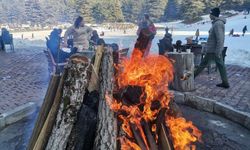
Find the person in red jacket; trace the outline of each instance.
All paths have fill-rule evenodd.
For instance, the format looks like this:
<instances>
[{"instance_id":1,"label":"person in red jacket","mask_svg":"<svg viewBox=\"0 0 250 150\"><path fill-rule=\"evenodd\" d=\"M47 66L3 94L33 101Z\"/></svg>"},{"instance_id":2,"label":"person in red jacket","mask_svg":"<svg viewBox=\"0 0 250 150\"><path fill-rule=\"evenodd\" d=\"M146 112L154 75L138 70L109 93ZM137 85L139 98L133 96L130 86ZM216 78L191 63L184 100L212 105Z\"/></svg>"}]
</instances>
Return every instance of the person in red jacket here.
<instances>
[{"instance_id":1,"label":"person in red jacket","mask_svg":"<svg viewBox=\"0 0 250 150\"><path fill-rule=\"evenodd\" d=\"M139 25L137 32L138 37L135 45L135 49L139 49L142 53L144 58L145 57L149 54L149 53L152 43L152 41L154 38L156 34L156 29L153 22L151 20L148 14L144 14L144 19Z\"/></svg>"}]
</instances>

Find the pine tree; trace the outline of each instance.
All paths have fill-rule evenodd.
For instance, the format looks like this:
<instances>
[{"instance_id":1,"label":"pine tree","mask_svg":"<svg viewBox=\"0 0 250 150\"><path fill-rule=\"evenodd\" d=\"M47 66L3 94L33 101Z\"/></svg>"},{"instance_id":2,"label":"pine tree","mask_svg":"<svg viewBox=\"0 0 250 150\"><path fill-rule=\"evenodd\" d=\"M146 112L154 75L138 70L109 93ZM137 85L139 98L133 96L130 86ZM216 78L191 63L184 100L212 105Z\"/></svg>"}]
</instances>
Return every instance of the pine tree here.
<instances>
[{"instance_id":1,"label":"pine tree","mask_svg":"<svg viewBox=\"0 0 250 150\"><path fill-rule=\"evenodd\" d=\"M178 6L178 2L175 0L168 0L168 2L165 9L163 21L167 21L177 19L179 16L180 10Z\"/></svg>"},{"instance_id":2,"label":"pine tree","mask_svg":"<svg viewBox=\"0 0 250 150\"><path fill-rule=\"evenodd\" d=\"M75 0L75 3L76 13L84 18L84 21L87 23L93 23L94 21L93 17L92 16L91 9L92 11L92 6L90 2L91 1L85 0Z\"/></svg>"},{"instance_id":3,"label":"pine tree","mask_svg":"<svg viewBox=\"0 0 250 150\"><path fill-rule=\"evenodd\" d=\"M137 22L141 14L143 5L143 0L136 0L138 1L130 0L124 0L122 4L122 8L123 14L125 18L126 21L133 22Z\"/></svg>"},{"instance_id":4,"label":"pine tree","mask_svg":"<svg viewBox=\"0 0 250 150\"><path fill-rule=\"evenodd\" d=\"M26 21L30 22L32 26L37 25L43 24L42 23L44 20L44 18L42 10L39 2L35 0L36 1L30 0L26 0L25 3L25 11L27 18L26 16Z\"/></svg>"},{"instance_id":5,"label":"pine tree","mask_svg":"<svg viewBox=\"0 0 250 150\"><path fill-rule=\"evenodd\" d=\"M232 9L243 4L245 0L223 0L222 5L221 3L221 8L228 9Z\"/></svg>"},{"instance_id":6,"label":"pine tree","mask_svg":"<svg viewBox=\"0 0 250 150\"><path fill-rule=\"evenodd\" d=\"M104 7L105 6L100 3L97 3L93 6L92 13L94 20L95 18L96 23L103 23L105 19L104 9L105 11Z\"/></svg>"},{"instance_id":7,"label":"pine tree","mask_svg":"<svg viewBox=\"0 0 250 150\"><path fill-rule=\"evenodd\" d=\"M5 10L7 9L3 2L0 2L0 23L6 23L7 21L7 16Z\"/></svg>"},{"instance_id":8,"label":"pine tree","mask_svg":"<svg viewBox=\"0 0 250 150\"><path fill-rule=\"evenodd\" d=\"M204 3L202 1L198 0L191 0L193 1L187 0L183 0L181 5L182 7L182 11L183 17L186 22L191 23L191 22L199 20L202 13L205 7Z\"/></svg>"},{"instance_id":9,"label":"pine tree","mask_svg":"<svg viewBox=\"0 0 250 150\"><path fill-rule=\"evenodd\" d=\"M146 14L147 12L150 16L152 20L152 21L157 22L159 22L163 17L164 19L164 11L166 7L167 3L167 0L147 0L146 3L146 10L144 10Z\"/></svg>"},{"instance_id":10,"label":"pine tree","mask_svg":"<svg viewBox=\"0 0 250 150\"><path fill-rule=\"evenodd\" d=\"M122 12L120 0L115 0L114 3L114 7L113 5L114 10L115 20L117 22L123 22L124 21L124 17Z\"/></svg>"}]
</instances>

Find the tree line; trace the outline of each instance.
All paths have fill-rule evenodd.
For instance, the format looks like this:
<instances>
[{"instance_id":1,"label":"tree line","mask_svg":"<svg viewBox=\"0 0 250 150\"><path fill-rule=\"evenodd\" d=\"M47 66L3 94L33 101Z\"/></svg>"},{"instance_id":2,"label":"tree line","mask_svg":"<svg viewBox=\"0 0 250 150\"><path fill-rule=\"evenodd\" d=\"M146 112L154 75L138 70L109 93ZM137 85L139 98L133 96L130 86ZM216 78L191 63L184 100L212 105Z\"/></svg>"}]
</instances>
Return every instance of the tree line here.
<instances>
[{"instance_id":1,"label":"tree line","mask_svg":"<svg viewBox=\"0 0 250 150\"><path fill-rule=\"evenodd\" d=\"M212 7L219 7L225 10L228 9L239 9L250 8L250 0L135 0L66 0L0 0L0 24L8 23L11 24L26 24L37 25L35 24L43 25L56 24L60 22L68 22L72 23L75 17L80 15L84 17L85 21L88 23L119 22L135 22L142 17L144 13L148 13L154 22L168 21L178 19L183 19L188 22L197 21L201 15L209 12Z\"/></svg>"}]
</instances>

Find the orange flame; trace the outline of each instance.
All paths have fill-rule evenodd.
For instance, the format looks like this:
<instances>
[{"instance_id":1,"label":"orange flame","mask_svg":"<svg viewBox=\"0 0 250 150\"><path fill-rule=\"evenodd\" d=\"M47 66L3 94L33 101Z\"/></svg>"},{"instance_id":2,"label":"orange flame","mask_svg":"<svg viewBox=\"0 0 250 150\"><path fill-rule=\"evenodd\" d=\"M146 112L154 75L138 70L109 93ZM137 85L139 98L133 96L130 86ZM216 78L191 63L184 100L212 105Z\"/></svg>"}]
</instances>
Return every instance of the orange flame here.
<instances>
[{"instance_id":1,"label":"orange flame","mask_svg":"<svg viewBox=\"0 0 250 150\"><path fill-rule=\"evenodd\" d=\"M193 142L196 142L197 140L201 141L201 132L193 125L191 121L187 121L183 118L182 117L178 118L176 118L168 116L166 119L166 123L169 128L173 139L174 145L175 150L180 150L195 149L195 145L193 145Z\"/></svg>"},{"instance_id":2,"label":"orange flame","mask_svg":"<svg viewBox=\"0 0 250 150\"><path fill-rule=\"evenodd\" d=\"M173 68L172 64L170 60L163 56L149 56L145 58L141 58L142 54L139 50L135 49L133 55L132 59L125 59L119 66L123 71L117 76L118 86L121 88L128 86L128 85L133 86L137 86L144 87L145 89L146 100L141 99L140 101L144 104L143 118L147 121L151 121L155 119L158 110L152 111L150 108L153 101L158 100L159 94L164 93L160 101L162 106L163 107L167 108L170 100L168 89L168 82L173 81Z\"/></svg>"},{"instance_id":3,"label":"orange flame","mask_svg":"<svg viewBox=\"0 0 250 150\"><path fill-rule=\"evenodd\" d=\"M141 150L141 149L136 143L132 142L126 138L120 138L121 146L121 150Z\"/></svg>"},{"instance_id":4,"label":"orange flame","mask_svg":"<svg viewBox=\"0 0 250 150\"><path fill-rule=\"evenodd\" d=\"M140 134L145 145L148 150L150 149L149 144L145 135L141 123L142 119L148 122L152 122L156 120L157 115L162 108L169 108L169 104L171 97L171 95L168 90L168 83L173 80L173 66L171 61L165 56L151 55L145 58L142 58L142 54L139 49L134 49L131 59L123 59L121 63L115 67L118 71L116 78L119 89L125 88L128 86L137 86L141 87L144 91L140 97L140 104L128 106L114 99L106 93L106 99L107 103L113 111L119 113L118 117L122 122L122 128L128 138L133 138L133 133L131 129L130 124L134 124ZM181 121L175 118L171 118L166 120L166 124L170 124L169 126L173 140L174 147L180 149L188 147L190 143L196 141L199 135L195 132L199 130L189 122ZM140 150L140 147L125 137L120 138L121 144L122 149ZM151 109L152 103L155 101L160 102L160 107L153 110ZM151 129L154 134L156 131L156 126L154 123ZM184 139L180 139L177 135L181 135L183 134L187 134ZM188 127L194 131L196 131L191 133L185 130ZM155 136L156 141L158 140L158 136L156 133ZM185 146L179 144L180 140ZM184 126L179 126L180 121L183 125ZM139 106L143 105L143 108L139 108Z\"/></svg>"}]
</instances>

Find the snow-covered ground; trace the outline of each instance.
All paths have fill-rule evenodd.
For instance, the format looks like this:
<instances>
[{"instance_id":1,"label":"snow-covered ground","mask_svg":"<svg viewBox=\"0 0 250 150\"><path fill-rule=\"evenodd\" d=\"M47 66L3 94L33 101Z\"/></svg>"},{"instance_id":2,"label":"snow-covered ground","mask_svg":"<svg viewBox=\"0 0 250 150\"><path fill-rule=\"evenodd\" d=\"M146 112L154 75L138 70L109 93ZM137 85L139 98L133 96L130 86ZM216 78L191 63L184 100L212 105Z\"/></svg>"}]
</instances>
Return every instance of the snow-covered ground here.
<instances>
[{"instance_id":1,"label":"snow-covered ground","mask_svg":"<svg viewBox=\"0 0 250 150\"><path fill-rule=\"evenodd\" d=\"M227 17L225 46L228 47L226 60L226 64L233 64L242 66L246 67L250 67L250 45L249 47L250 39L250 33L248 31L244 37L240 36L241 37L229 37L228 32L233 28L236 34L242 35L242 29L246 24L250 32L250 16L248 14L244 20L245 15L241 14L228 18ZM170 29L173 28L173 41L175 44L176 40L182 40L184 44L186 36L194 36L196 29L200 29L200 33L201 37L208 37L208 31L211 26L211 22L209 20L208 15L206 15L202 21L189 25L185 25L179 21L164 23L156 24L162 26L168 26ZM45 47L45 36L49 35L50 31L39 31L35 32L21 32L13 34L15 39L14 42L16 48L21 48L25 47L25 48L33 46ZM97 32L105 31L105 36L103 37L107 43L118 43L121 48L129 47L131 49L133 48L136 38L136 29L128 30L126 34L123 34L123 31L111 31L100 28L96 28ZM159 40L163 37L165 31L161 30L162 31L157 31L157 35L153 41L151 53L158 53L158 48L157 44ZM35 38L31 39L33 33ZM22 41L21 37L23 35L24 39Z\"/></svg>"}]
</instances>

